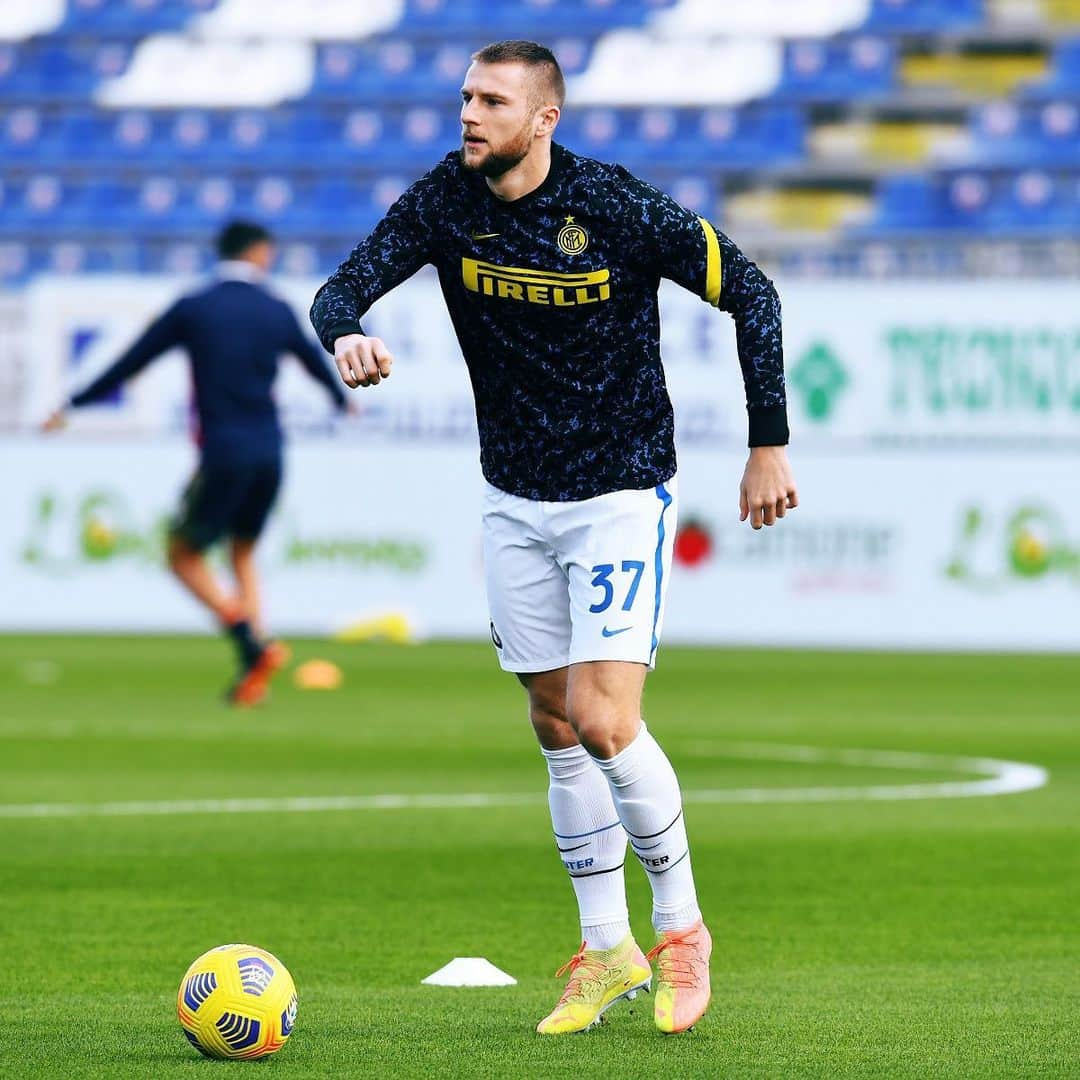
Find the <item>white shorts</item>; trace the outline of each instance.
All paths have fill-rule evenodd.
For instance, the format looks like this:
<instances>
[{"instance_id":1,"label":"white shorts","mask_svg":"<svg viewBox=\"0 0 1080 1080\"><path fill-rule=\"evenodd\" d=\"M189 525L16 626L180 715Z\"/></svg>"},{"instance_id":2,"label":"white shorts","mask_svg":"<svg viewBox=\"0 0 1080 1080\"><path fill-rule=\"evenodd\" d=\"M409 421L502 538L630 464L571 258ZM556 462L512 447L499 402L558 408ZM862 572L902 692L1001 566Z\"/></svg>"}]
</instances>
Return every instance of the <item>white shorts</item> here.
<instances>
[{"instance_id":1,"label":"white shorts","mask_svg":"<svg viewBox=\"0 0 1080 1080\"><path fill-rule=\"evenodd\" d=\"M674 478L652 489L619 491L576 502L539 502L515 496L487 484L483 510L484 558L493 642L504 670L523 673L551 670L579 662L609 660L639 662L652 667L661 632L677 520L677 486Z\"/></svg>"}]
</instances>

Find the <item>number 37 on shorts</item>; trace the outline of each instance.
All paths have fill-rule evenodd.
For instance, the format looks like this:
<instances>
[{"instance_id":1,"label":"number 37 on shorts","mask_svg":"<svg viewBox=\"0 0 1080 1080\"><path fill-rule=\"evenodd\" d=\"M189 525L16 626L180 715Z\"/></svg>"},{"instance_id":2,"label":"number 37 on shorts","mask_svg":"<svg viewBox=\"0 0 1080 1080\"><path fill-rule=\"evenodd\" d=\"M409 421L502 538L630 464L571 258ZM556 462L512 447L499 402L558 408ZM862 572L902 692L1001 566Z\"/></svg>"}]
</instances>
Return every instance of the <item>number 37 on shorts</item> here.
<instances>
[{"instance_id":1,"label":"number 37 on shorts","mask_svg":"<svg viewBox=\"0 0 1080 1080\"><path fill-rule=\"evenodd\" d=\"M564 503L537 503L489 487L484 502L484 552L492 635L503 669L521 673L549 670L574 663L601 660L620 660L653 665L660 636L677 516L677 490L674 478L651 489L619 491L586 500Z\"/></svg>"}]
</instances>

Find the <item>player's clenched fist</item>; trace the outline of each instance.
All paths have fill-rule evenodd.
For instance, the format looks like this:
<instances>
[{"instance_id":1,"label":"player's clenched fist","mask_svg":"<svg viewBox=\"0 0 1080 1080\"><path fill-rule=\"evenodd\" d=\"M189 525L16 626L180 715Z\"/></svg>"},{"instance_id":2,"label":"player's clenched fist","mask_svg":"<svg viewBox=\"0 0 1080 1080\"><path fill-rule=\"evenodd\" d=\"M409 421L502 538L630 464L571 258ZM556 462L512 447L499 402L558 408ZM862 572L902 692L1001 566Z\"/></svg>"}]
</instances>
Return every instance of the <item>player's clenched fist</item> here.
<instances>
[{"instance_id":1,"label":"player's clenched fist","mask_svg":"<svg viewBox=\"0 0 1080 1080\"><path fill-rule=\"evenodd\" d=\"M784 446L759 446L751 450L740 488L740 521L745 521L749 517L752 528L759 529L764 525L771 526L789 510L798 507L798 496Z\"/></svg>"},{"instance_id":2,"label":"player's clenched fist","mask_svg":"<svg viewBox=\"0 0 1080 1080\"><path fill-rule=\"evenodd\" d=\"M335 362L343 382L351 388L375 385L390 375L394 357L381 339L357 334L339 336L334 343Z\"/></svg>"}]
</instances>

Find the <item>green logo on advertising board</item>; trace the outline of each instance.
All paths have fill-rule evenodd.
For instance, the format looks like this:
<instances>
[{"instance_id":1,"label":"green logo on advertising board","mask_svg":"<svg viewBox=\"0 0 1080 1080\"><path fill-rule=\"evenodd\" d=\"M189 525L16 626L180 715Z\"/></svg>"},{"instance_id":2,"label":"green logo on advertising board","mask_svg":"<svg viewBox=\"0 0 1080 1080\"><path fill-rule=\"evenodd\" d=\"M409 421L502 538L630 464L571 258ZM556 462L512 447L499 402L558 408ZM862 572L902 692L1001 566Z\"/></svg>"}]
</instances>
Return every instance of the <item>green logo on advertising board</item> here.
<instances>
[{"instance_id":1,"label":"green logo on advertising board","mask_svg":"<svg viewBox=\"0 0 1080 1080\"><path fill-rule=\"evenodd\" d=\"M68 502L49 491L38 496L31 509L28 535L22 549L22 561L49 574L70 574L123 560L153 566L164 565L168 518L160 514L148 521L138 521L126 499L113 491L95 490ZM307 535L283 514L284 521L268 539L272 563L289 567L332 565L354 570L379 569L411 574L422 571L431 557L427 546L418 540L378 535Z\"/></svg>"},{"instance_id":2,"label":"green logo on advertising board","mask_svg":"<svg viewBox=\"0 0 1080 1080\"><path fill-rule=\"evenodd\" d=\"M140 529L134 523L124 499L116 493L96 489L68 505L52 493L44 493L38 498L31 514L29 536L23 548L23 561L47 571L68 571L81 564L101 563L122 557L148 563L159 563L163 558L167 521L162 518Z\"/></svg>"},{"instance_id":3,"label":"green logo on advertising board","mask_svg":"<svg viewBox=\"0 0 1080 1080\"><path fill-rule=\"evenodd\" d=\"M817 422L825 422L832 413L840 394L848 384L849 379L845 369L834 351L824 342L815 342L801 355L790 373L789 381L801 396L804 409L810 419Z\"/></svg>"},{"instance_id":4,"label":"green logo on advertising board","mask_svg":"<svg viewBox=\"0 0 1080 1080\"><path fill-rule=\"evenodd\" d=\"M945 568L946 575L958 583L977 590L991 590L1011 581L1032 581L1055 575L1063 576L1080 586L1080 542L1070 542L1060 515L1045 507L1033 505L1018 508L998 525L978 506L970 506L963 511L953 555Z\"/></svg>"},{"instance_id":5,"label":"green logo on advertising board","mask_svg":"<svg viewBox=\"0 0 1080 1080\"><path fill-rule=\"evenodd\" d=\"M884 336L890 357L892 383L889 403L895 412L906 413L920 409L933 413L1032 415L1080 413L1080 330L931 326L892 326Z\"/></svg>"}]
</instances>

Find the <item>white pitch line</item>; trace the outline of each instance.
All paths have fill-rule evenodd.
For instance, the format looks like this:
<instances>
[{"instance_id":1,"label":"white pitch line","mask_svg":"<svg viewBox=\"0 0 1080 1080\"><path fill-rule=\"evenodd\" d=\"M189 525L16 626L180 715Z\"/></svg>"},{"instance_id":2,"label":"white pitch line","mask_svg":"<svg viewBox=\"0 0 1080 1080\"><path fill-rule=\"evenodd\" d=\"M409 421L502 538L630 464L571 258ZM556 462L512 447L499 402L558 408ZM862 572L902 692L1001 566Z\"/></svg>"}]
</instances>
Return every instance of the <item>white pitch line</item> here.
<instances>
[{"instance_id":1,"label":"white pitch line","mask_svg":"<svg viewBox=\"0 0 1080 1080\"><path fill-rule=\"evenodd\" d=\"M918 784L795 788L734 789L721 792L725 797L715 798L716 792L686 792L683 798L698 802L804 802L898 800L979 797L1019 793L1045 786L1049 779L1049 772L1039 765L988 758L959 757L915 752L812 747L780 744L734 743L694 743L686 748L690 753L754 759L947 772L972 773L983 776L980 780L935 782Z\"/></svg>"},{"instance_id":2,"label":"white pitch line","mask_svg":"<svg viewBox=\"0 0 1080 1080\"><path fill-rule=\"evenodd\" d=\"M822 748L776 744L742 744L714 742L689 745L683 751L699 755L965 773L980 775L984 779L896 785L687 790L682 797L689 803L780 803L906 800L992 796L1017 793L1045 786L1050 773L1038 765L987 758L952 757L912 752ZM0 819L166 816L193 814L291 813L368 810L494 808L545 804L547 797L540 793L387 794L348 796L120 801L97 803L58 803L0 804Z\"/></svg>"}]
</instances>

